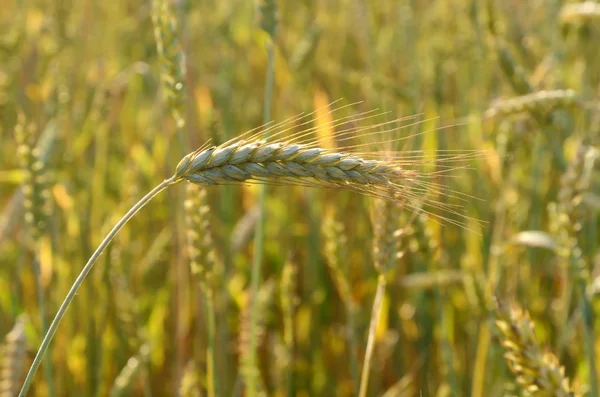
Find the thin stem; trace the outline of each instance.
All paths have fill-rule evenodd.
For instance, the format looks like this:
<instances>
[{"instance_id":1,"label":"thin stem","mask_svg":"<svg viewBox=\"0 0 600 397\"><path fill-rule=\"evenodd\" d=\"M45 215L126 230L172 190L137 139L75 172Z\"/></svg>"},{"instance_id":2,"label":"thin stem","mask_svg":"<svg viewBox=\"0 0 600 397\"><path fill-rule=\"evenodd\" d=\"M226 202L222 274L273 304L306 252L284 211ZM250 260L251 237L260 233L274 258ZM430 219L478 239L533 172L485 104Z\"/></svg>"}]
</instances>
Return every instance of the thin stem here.
<instances>
[{"instance_id":1,"label":"thin stem","mask_svg":"<svg viewBox=\"0 0 600 397\"><path fill-rule=\"evenodd\" d=\"M584 342L588 364L590 391L590 395L595 396L599 396L598 376L596 362L595 347L594 324L594 312L590 302L586 294L586 284L584 279L578 280L578 292L580 300L581 309L583 324Z\"/></svg>"},{"instance_id":2,"label":"thin stem","mask_svg":"<svg viewBox=\"0 0 600 397\"><path fill-rule=\"evenodd\" d=\"M216 368L216 323L215 292L213 289L212 285L204 285L204 296L207 327L207 334L208 344L206 353L207 367L207 393L208 397L214 397L219 396L218 378Z\"/></svg>"},{"instance_id":3,"label":"thin stem","mask_svg":"<svg viewBox=\"0 0 600 397\"><path fill-rule=\"evenodd\" d=\"M92 255L76 279L60 307L43 339L39 349L29 370L18 397L25 397L32 383L36 372L39 367L46 352L66 311L84 280L87 276L95 263L104 250L124 225L142 208L159 193L175 182L174 176L163 181L139 201L126 213L106 236Z\"/></svg>"},{"instance_id":4,"label":"thin stem","mask_svg":"<svg viewBox=\"0 0 600 397\"><path fill-rule=\"evenodd\" d=\"M263 258L264 234L265 200L265 186L261 185L259 189L258 202L259 200L259 214L256 225L254 240L254 252L251 276L251 299L249 335L249 346L251 361L251 365L258 366L257 354L256 325L256 321L258 314L257 299L261 278L261 270ZM271 117L271 111L272 95L274 79L274 42L270 39L266 43L268 60L264 102L263 124L269 123ZM248 395L252 397L256 395L258 386L253 382L247 386L248 390Z\"/></svg>"},{"instance_id":5,"label":"thin stem","mask_svg":"<svg viewBox=\"0 0 600 397\"><path fill-rule=\"evenodd\" d=\"M38 304L40 315L40 320L41 332L45 333L47 328L46 313L45 297L41 274L40 262L37 252L34 256L33 266L35 279L38 298ZM48 389L48 395L51 397L55 395L54 390L53 374L51 360L49 357L44 367L44 374Z\"/></svg>"},{"instance_id":6,"label":"thin stem","mask_svg":"<svg viewBox=\"0 0 600 397\"><path fill-rule=\"evenodd\" d=\"M359 383L359 367L357 354L358 348L358 341L356 335L356 327L357 307L354 302L350 302L347 306L347 335L349 346L349 360L350 372L353 383L353 393L356 393L356 388Z\"/></svg>"},{"instance_id":7,"label":"thin stem","mask_svg":"<svg viewBox=\"0 0 600 397\"><path fill-rule=\"evenodd\" d=\"M361 381L359 393L359 397L367 397L368 384L375 341L375 335L381 314L383 298L386 286L386 280L384 274L379 274L376 294L374 300L372 314L370 324L367 344L361 378Z\"/></svg>"}]
</instances>

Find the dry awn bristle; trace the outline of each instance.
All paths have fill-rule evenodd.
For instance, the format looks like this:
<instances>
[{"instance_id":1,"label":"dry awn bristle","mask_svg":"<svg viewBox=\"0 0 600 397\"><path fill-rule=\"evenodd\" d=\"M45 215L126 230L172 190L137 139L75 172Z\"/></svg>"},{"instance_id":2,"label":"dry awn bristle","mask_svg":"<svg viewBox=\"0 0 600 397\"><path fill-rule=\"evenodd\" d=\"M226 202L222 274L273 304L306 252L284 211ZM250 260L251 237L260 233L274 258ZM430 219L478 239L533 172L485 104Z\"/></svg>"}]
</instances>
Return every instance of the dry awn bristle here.
<instances>
[{"instance_id":1,"label":"dry awn bristle","mask_svg":"<svg viewBox=\"0 0 600 397\"><path fill-rule=\"evenodd\" d=\"M401 122L412 118L381 123L365 127L356 127L356 119L344 117L328 122L332 128L341 126L341 131L334 133L337 143L357 138L371 137L380 140L374 143L349 145L335 150L318 147L318 140L313 140L315 127L287 135L286 133L297 126L301 127L317 120L302 121L307 117L301 115L276 125L264 127L258 132L244 134L238 138L218 146L204 146L184 157L180 162L173 177L174 182L187 181L202 185L212 185L238 183L252 183L311 186L349 189L368 196L386 199L414 211L422 211L445 221L443 214L458 214L456 205L444 204L438 201L440 196L450 197L464 201L470 197L451 191L435 182L438 176L466 166L468 162L481 155L483 151L440 151L429 157L424 152L412 151L397 152L381 149L391 142L395 142L405 138L386 139L386 134L408 126L396 126ZM369 120L379 115L367 112L357 115L358 121ZM268 131L272 139L267 141L258 138ZM366 151L368 146L376 147L377 151ZM436 171L420 171L429 166ZM420 121L409 125L418 125Z\"/></svg>"}]
</instances>

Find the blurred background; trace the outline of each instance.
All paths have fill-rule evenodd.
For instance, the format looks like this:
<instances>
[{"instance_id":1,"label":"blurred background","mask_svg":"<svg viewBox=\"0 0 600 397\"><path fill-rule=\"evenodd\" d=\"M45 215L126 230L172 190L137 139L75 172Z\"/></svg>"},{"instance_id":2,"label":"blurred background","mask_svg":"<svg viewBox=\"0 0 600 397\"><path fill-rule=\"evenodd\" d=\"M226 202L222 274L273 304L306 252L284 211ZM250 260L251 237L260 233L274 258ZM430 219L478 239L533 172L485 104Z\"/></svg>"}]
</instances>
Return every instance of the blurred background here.
<instances>
[{"instance_id":1,"label":"blurred background","mask_svg":"<svg viewBox=\"0 0 600 397\"><path fill-rule=\"evenodd\" d=\"M299 113L360 101L353 112L379 109L396 118L420 113L428 122L405 133L432 129L411 141L412 147L427 150L484 150L486 154L444 181L448 189L478 198L462 202L463 226L419 216L400 208L380 208L373 199L348 192L297 187L266 188L264 239L256 246L253 237L260 211L258 186L216 186L192 193L191 210L185 208L186 190L182 183L159 195L126 226L97 263L65 316L29 393L36 396L175 395L198 396L496 396L563 395L559 377L566 378L581 395L597 396L600 297L598 153L600 118L597 103L600 73L600 8L595 2L462 0L180 1L2 0L0 16L0 335L2 342L0 395L16 395L49 323L81 268L103 237L133 203L173 172L181 157L211 139L216 145L263 124L263 119L284 120ZM251 277L258 248L262 254L262 271L253 296ZM383 243L392 254L384 271L374 266ZM436 127L459 124L443 134ZM198 264L207 270L208 277L193 269ZM374 311L373 301L378 289L380 300ZM332 134L317 123L316 132ZM370 335L373 354L366 354ZM270 47L274 68L269 70Z\"/></svg>"}]
</instances>

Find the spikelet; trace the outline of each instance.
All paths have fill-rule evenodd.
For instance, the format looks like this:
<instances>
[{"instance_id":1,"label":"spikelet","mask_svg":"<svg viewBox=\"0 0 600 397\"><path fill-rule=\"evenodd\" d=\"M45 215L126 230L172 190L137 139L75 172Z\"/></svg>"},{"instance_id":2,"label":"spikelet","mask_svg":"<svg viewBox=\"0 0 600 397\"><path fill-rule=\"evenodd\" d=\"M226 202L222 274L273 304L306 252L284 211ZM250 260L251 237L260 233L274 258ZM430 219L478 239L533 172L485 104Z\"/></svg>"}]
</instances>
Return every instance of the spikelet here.
<instances>
[{"instance_id":1,"label":"spikelet","mask_svg":"<svg viewBox=\"0 0 600 397\"><path fill-rule=\"evenodd\" d=\"M170 110L178 128L182 128L184 124L184 101L185 97L184 93L185 85L185 58L178 37L177 30L178 32L177 20L168 0L153 0L152 5L152 19L154 27L155 39L158 53L162 70L161 77L168 106Z\"/></svg>"},{"instance_id":2,"label":"spikelet","mask_svg":"<svg viewBox=\"0 0 600 397\"><path fill-rule=\"evenodd\" d=\"M573 90L568 89L564 90L558 90L540 91L530 94L504 100L498 100L493 103L489 109L485 111L484 118L488 118L503 117L525 112L531 113L538 112L546 113L555 109L571 107L579 103L579 99L577 93Z\"/></svg>"},{"instance_id":3,"label":"spikelet","mask_svg":"<svg viewBox=\"0 0 600 397\"><path fill-rule=\"evenodd\" d=\"M250 300L248 300L242 311L241 318L239 341L240 361L240 372L246 386L251 385L255 385L257 396L266 396L266 391L258 364L253 362L252 355L250 351L250 306ZM256 312L259 316L255 319L254 336L255 340L260 340L264 334L267 318L275 290L275 283L270 279L261 286L256 297L257 301L257 308Z\"/></svg>"},{"instance_id":4,"label":"spikelet","mask_svg":"<svg viewBox=\"0 0 600 397\"><path fill-rule=\"evenodd\" d=\"M6 336L2 351L0 375L0 397L11 397L15 396L20 385L22 372L26 351L25 318L24 316L19 316L11 331Z\"/></svg>"},{"instance_id":5,"label":"spikelet","mask_svg":"<svg viewBox=\"0 0 600 397\"><path fill-rule=\"evenodd\" d=\"M517 308L508 310L499 304L496 314L496 324L501 333L502 345L506 351L505 357L510 369L516 376L517 383L534 396L549 396L562 397L577 396L571 390L568 379L564 373L564 368L560 366L558 359L551 352L543 352L537 343L534 324L527 313Z\"/></svg>"},{"instance_id":6,"label":"spikelet","mask_svg":"<svg viewBox=\"0 0 600 397\"><path fill-rule=\"evenodd\" d=\"M143 344L137 353L128 360L125 366L118 375L115 380L111 389L110 396L115 397L127 395L129 390L149 360L150 348L147 344Z\"/></svg>"},{"instance_id":7,"label":"spikelet","mask_svg":"<svg viewBox=\"0 0 600 397\"><path fill-rule=\"evenodd\" d=\"M561 9L559 15L559 19L562 24L575 23L581 23L592 22L600 20L600 4L594 1L584 1L586 2L565 4Z\"/></svg>"},{"instance_id":8,"label":"spikelet","mask_svg":"<svg viewBox=\"0 0 600 397\"><path fill-rule=\"evenodd\" d=\"M27 225L30 238L33 243L37 243L38 239L44 232L48 215L50 198L47 186L47 178L44 171L45 169L40 159L40 153L39 149L35 148L33 143L35 127L33 124L26 125L24 116L20 114L19 119L14 131L16 140L18 144L18 154L22 167L25 172L25 179L22 187L24 196L25 220Z\"/></svg>"}]
</instances>

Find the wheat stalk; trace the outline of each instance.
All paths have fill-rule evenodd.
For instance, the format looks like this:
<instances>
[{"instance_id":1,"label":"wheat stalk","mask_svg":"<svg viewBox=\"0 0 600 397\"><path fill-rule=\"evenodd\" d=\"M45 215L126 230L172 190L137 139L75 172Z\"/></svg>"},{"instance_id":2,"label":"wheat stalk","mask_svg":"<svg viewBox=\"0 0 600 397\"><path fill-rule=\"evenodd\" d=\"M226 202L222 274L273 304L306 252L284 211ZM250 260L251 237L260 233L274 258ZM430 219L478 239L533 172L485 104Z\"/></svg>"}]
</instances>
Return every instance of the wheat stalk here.
<instances>
[{"instance_id":1,"label":"wheat stalk","mask_svg":"<svg viewBox=\"0 0 600 397\"><path fill-rule=\"evenodd\" d=\"M185 202L188 246L188 251L191 272L195 279L199 282L205 304L208 345L206 350L207 374L207 393L209 397L219 396L219 387L216 361L216 339L217 335L216 322L216 298L219 284L223 271L222 267L216 257L210 225L209 215L210 209L207 203L207 196L206 189L196 185L188 184L187 189L187 198Z\"/></svg>"},{"instance_id":2,"label":"wheat stalk","mask_svg":"<svg viewBox=\"0 0 600 397\"><path fill-rule=\"evenodd\" d=\"M450 190L446 187L430 181L441 173L449 173L455 170L465 168L465 164L482 156L483 151L437 151L434 160L427 153L416 151L395 152L389 151L366 151L369 145L361 144L349 145L334 151L319 147L310 137L315 128L304 129L281 140L264 141L258 138L269 130L272 138L286 134L295 123L301 127L316 120L309 115L296 116L281 123L261 127L258 133L247 132L234 140L219 146L204 146L185 156L179 163L173 176L164 180L134 205L118 222L99 245L79 274L61 305L45 335L20 392L20 396L24 396L31 385L33 378L66 311L84 280L97 260L122 227L142 208L158 194L169 187L184 181L205 185L247 182L254 183L339 188L392 201L410 210L423 212L443 221L464 227L460 220L451 219L445 216L451 214L468 219L457 211L457 206L438 202L431 198L442 196L465 201L473 198ZM397 125L411 117L362 127L343 128L334 135L339 142L358 136L373 136L381 138L382 134L396 131L407 126ZM332 126L337 127L374 118L373 112L364 112L354 118L342 117L331 121ZM433 163L437 171L424 173L418 170ZM393 123L395 127L384 129Z\"/></svg>"}]
</instances>

